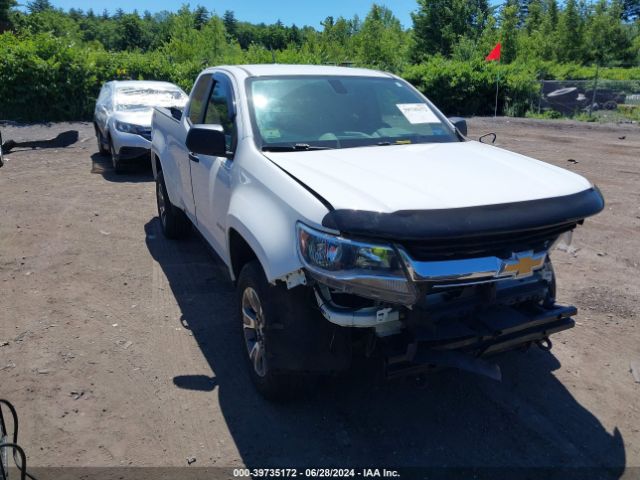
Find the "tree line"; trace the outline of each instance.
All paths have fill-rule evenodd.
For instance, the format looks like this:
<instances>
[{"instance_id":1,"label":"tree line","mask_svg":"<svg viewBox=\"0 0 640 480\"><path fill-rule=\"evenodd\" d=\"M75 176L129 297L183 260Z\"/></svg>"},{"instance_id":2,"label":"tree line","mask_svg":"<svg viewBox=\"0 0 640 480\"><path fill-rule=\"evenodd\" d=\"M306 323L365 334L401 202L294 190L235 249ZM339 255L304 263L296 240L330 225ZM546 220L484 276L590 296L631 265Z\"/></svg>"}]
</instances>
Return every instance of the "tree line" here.
<instances>
[{"instance_id":1,"label":"tree line","mask_svg":"<svg viewBox=\"0 0 640 480\"><path fill-rule=\"evenodd\" d=\"M185 60L196 55L195 48L202 40L237 50L261 49L271 52L289 50L320 62L374 65L398 71L403 65L419 63L438 54L450 59L467 60L483 56L500 40L503 46L503 62L542 60L548 61L617 66L636 66L640 60L640 0L548 0L507 0L503 5L491 6L488 0L417 0L416 9L411 15L413 24L405 29L389 8L374 4L364 19L327 16L317 27L264 23L254 24L236 19L234 11L225 11L221 17L200 6L192 9L186 4L177 12L162 11L158 13L116 10L113 14L73 8L67 11L54 8L49 0L27 1L27 11L16 10L16 0L0 0L0 29L11 30L21 37L42 33L79 41L93 48L102 48L108 51L137 51L146 52L162 49L174 51L172 47L178 44ZM196 40L191 48L183 42L187 40Z\"/></svg>"},{"instance_id":2,"label":"tree line","mask_svg":"<svg viewBox=\"0 0 640 480\"><path fill-rule=\"evenodd\" d=\"M54 8L49 0L28 1L25 9L18 8L16 0L0 0L0 47L0 118L52 119L89 117L95 97L102 81L121 78L152 78L173 81L188 90L202 67L219 64L272 63L342 64L377 68L403 75L453 113L486 113L484 105L491 106L497 69L505 87L500 93L501 111L518 115L526 110L537 90L539 78L591 78L597 65L604 78L640 79L640 0L510 0L495 6L487 0L417 0L411 24L404 27L390 8L374 3L364 18L327 17L315 26L277 23L250 23L237 18L232 10L218 15L201 6L184 5L177 11L146 12L102 11ZM484 62L484 58L497 42L503 43L501 64ZM63 109L51 98L67 99Z\"/></svg>"}]
</instances>

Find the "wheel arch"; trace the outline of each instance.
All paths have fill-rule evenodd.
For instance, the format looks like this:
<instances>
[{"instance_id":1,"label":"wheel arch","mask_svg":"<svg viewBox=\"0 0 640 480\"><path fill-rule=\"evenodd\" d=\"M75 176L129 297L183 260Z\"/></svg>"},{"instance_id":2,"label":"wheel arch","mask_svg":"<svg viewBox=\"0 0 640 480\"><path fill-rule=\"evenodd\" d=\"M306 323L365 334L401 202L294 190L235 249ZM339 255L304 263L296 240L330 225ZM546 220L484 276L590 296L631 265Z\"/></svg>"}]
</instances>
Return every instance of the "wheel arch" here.
<instances>
[{"instance_id":1,"label":"wheel arch","mask_svg":"<svg viewBox=\"0 0 640 480\"><path fill-rule=\"evenodd\" d=\"M244 249L248 246L262 266L268 281L272 283L290 273L300 269L302 265L297 255L295 241L295 225L297 220L295 212L290 206L281 204L277 199L259 190L251 188L241 188L231 197L227 218L227 257L231 275L234 281L239 273L238 260L245 257L238 254L238 248ZM245 245L238 247L238 236L242 239ZM235 248L237 253L232 253Z\"/></svg>"},{"instance_id":2,"label":"wheel arch","mask_svg":"<svg viewBox=\"0 0 640 480\"><path fill-rule=\"evenodd\" d=\"M257 255L251 246L235 228L231 228L228 235L229 255L229 267L232 278L234 281L239 278L241 270L245 265L254 260L259 260Z\"/></svg>"}]
</instances>

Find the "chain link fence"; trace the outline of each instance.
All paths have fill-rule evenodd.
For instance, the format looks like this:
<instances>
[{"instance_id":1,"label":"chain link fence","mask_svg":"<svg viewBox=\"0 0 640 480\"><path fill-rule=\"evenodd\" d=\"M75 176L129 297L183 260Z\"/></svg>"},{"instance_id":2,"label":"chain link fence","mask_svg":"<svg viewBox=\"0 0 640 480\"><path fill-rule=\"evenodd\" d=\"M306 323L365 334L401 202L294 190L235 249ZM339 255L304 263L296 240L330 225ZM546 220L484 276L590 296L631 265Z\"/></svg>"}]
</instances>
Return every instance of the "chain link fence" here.
<instances>
[{"instance_id":1,"label":"chain link fence","mask_svg":"<svg viewBox=\"0 0 640 480\"><path fill-rule=\"evenodd\" d=\"M623 115L631 113L640 108L640 80L623 81L595 79L593 80L585 80L541 81L541 87L537 105L538 114L548 111L554 111L566 116L574 116L583 113L598 115L598 112L617 112Z\"/></svg>"}]
</instances>

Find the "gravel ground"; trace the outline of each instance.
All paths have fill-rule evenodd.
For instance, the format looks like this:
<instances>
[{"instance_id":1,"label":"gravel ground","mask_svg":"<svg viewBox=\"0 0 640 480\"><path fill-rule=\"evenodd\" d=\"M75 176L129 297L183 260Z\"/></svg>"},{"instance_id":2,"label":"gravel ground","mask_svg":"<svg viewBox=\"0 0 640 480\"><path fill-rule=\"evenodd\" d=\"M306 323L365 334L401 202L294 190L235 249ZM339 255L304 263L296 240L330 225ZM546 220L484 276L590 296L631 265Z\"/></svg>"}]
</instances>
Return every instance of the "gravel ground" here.
<instances>
[{"instance_id":1,"label":"gravel ground","mask_svg":"<svg viewBox=\"0 0 640 480\"><path fill-rule=\"evenodd\" d=\"M161 236L155 209L154 183L147 167L119 176L112 172L107 159L98 155L90 123L21 126L1 125L6 140L48 139L65 130L78 130L80 139L71 147L13 151L0 174L0 395L15 403L21 418L21 442L33 466L186 466L189 457L194 466L341 466L358 465L480 467L608 467L610 477L640 475L640 387L629 370L631 362L640 362L640 307L640 128L636 125L601 125L499 118L470 120L470 136L492 131L498 133L498 145L576 171L599 185L607 201L606 210L575 232L572 251L554 253L561 302L578 305L577 327L555 336L551 354L536 349L497 357L505 379L500 383L462 372L445 371L432 375L421 388L409 381L381 382L371 368L359 367L343 378L323 383L313 398L287 405L270 405L255 394L241 365L240 345L232 315L233 290L225 270L197 237L174 243Z\"/></svg>"}]
</instances>

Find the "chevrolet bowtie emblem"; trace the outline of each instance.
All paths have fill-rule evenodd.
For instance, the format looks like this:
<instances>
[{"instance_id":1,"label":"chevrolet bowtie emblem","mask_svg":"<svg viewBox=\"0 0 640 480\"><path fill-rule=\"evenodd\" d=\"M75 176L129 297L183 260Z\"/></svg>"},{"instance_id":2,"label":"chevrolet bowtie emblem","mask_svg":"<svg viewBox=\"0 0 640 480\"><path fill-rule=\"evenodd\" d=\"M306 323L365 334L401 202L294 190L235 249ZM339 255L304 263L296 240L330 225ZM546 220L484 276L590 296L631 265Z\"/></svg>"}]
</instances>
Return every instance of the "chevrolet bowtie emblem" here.
<instances>
[{"instance_id":1,"label":"chevrolet bowtie emblem","mask_svg":"<svg viewBox=\"0 0 640 480\"><path fill-rule=\"evenodd\" d=\"M520 278L529 276L536 270L537 270L543 267L546 256L546 252L533 254L533 252L527 252L516 254L509 260L504 260L500 271L499 276L511 276L515 278Z\"/></svg>"}]
</instances>

